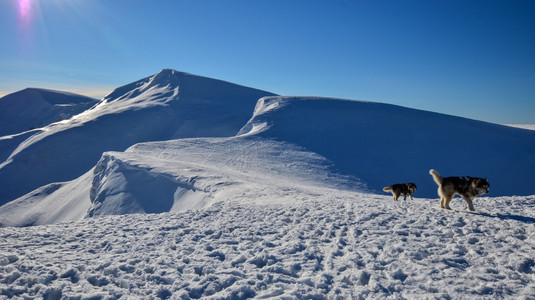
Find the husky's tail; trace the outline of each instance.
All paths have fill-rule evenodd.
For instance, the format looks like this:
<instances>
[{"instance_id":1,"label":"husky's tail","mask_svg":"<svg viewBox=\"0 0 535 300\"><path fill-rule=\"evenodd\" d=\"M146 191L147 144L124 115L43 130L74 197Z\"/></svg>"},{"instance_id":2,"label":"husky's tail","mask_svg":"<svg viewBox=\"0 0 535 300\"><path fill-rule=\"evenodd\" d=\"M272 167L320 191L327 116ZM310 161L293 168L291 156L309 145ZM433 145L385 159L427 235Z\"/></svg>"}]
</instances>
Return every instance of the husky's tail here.
<instances>
[{"instance_id":1,"label":"husky's tail","mask_svg":"<svg viewBox=\"0 0 535 300\"><path fill-rule=\"evenodd\" d=\"M393 189L393 187L391 186L386 186L388 187L384 187L383 190L383 191L387 192L388 191L392 191Z\"/></svg>"},{"instance_id":2,"label":"husky's tail","mask_svg":"<svg viewBox=\"0 0 535 300\"><path fill-rule=\"evenodd\" d=\"M440 186L443 182L443 177L440 176L438 172L433 169L432 168L429 172L432 176L434 180L437 184L438 185Z\"/></svg>"}]
</instances>

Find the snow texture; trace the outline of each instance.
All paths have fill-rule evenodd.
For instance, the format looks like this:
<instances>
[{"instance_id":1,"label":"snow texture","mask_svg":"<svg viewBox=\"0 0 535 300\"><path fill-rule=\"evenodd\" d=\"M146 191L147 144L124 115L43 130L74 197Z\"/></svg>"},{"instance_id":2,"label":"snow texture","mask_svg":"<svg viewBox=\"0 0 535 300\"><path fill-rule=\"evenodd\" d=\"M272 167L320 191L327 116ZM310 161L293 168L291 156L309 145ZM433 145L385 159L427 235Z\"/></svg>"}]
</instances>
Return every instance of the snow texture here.
<instances>
[{"instance_id":1,"label":"snow texture","mask_svg":"<svg viewBox=\"0 0 535 300\"><path fill-rule=\"evenodd\" d=\"M245 202L239 197L230 197L208 208L175 213L122 215L94 217L79 222L21 228L0 228L0 293L8 298L83 299L206 299L288 298L303 299L492 299L500 298L531 299L535 296L535 218L533 197L504 197L479 199L479 208L485 213L467 213L459 202L460 211L439 210L436 199L393 202L391 197L314 187L302 192L277 190L274 186L271 196L277 203L258 205Z\"/></svg>"}]
</instances>

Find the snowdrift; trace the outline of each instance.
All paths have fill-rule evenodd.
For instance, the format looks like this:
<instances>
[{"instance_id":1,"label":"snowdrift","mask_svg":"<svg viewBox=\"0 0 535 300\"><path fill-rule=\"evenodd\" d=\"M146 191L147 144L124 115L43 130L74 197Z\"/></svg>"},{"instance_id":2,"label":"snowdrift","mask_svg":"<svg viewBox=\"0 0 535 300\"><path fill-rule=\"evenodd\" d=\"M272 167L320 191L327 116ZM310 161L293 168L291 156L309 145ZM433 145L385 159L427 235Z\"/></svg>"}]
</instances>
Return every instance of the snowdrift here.
<instances>
[{"instance_id":1,"label":"snowdrift","mask_svg":"<svg viewBox=\"0 0 535 300\"><path fill-rule=\"evenodd\" d=\"M123 152L106 152L92 170L73 181L48 185L4 205L0 210L0 222L5 226L23 226L56 223L60 221L74 221L89 217L126 214L176 212L207 207L217 202L230 200L260 204L294 201L296 195L301 195L319 187L345 189L349 186L354 190L364 188L358 182L331 172L332 164L321 156L288 143L249 136L226 138L202 138L143 143L137 144ZM40 209L48 212L39 214Z\"/></svg>"},{"instance_id":2,"label":"snowdrift","mask_svg":"<svg viewBox=\"0 0 535 300\"><path fill-rule=\"evenodd\" d=\"M105 151L122 151L139 142L191 137L203 137L234 136L250 117L258 99L271 93L216 80L166 69L157 74L119 88L108 95L97 105L67 120L51 124L34 133L10 141L9 145L0 149L6 151L0 156L6 160L0 164L0 204L6 203L47 184L72 180L84 174L94 166Z\"/></svg>"}]
</instances>

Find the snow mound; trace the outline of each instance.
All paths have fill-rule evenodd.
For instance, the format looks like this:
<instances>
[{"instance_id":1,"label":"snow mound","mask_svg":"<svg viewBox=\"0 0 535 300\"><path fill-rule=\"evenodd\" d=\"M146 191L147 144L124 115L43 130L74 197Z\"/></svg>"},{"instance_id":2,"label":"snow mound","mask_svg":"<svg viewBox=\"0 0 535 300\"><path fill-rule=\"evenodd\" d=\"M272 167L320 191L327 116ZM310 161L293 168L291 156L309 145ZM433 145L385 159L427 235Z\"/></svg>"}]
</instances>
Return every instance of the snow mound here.
<instances>
[{"instance_id":1,"label":"snow mound","mask_svg":"<svg viewBox=\"0 0 535 300\"><path fill-rule=\"evenodd\" d=\"M166 140L175 138L216 136L234 136L249 118L258 99L271 93L241 86L222 81L166 69L155 75L119 88L108 95L97 105L69 119L46 126L35 132L14 138L0 139L0 157L5 158L4 162L0 164L0 181L2 185L0 192L0 204L4 204L42 186L55 182L69 181L79 177L93 167L105 151L122 151L134 144L147 141Z\"/></svg>"},{"instance_id":2,"label":"snow mound","mask_svg":"<svg viewBox=\"0 0 535 300\"><path fill-rule=\"evenodd\" d=\"M0 201L7 201L18 194L25 194L0 207L0 294L6 298L81 299L192 299L301 298L305 299L530 298L535 294L535 226L535 196L480 197L475 200L476 212L465 212L465 203L457 198L452 201L452 211L439 209L435 184L427 172L432 167L444 175L489 176L491 195L532 193L535 132L385 104L313 97L263 97L269 93L166 69L158 74L115 90L98 105L69 119L36 130L0 138L0 150L10 152L0 167ZM393 202L391 196L373 194L387 184L414 180L419 186L414 200ZM4 227L51 224L24 228Z\"/></svg>"},{"instance_id":3,"label":"snow mound","mask_svg":"<svg viewBox=\"0 0 535 300\"><path fill-rule=\"evenodd\" d=\"M12 135L48 125L52 123L67 119L88 109L97 103L98 100L84 96L70 93L43 89L32 88L28 88L0 98L0 136Z\"/></svg>"},{"instance_id":4,"label":"snow mound","mask_svg":"<svg viewBox=\"0 0 535 300\"><path fill-rule=\"evenodd\" d=\"M462 176L487 177L491 184L489 196L518 195L535 195L535 172L535 132L458 117L386 104L326 98L302 97L265 97L258 102L253 117L239 134L251 134L252 129L257 137L286 141L300 146L307 150L318 154L333 162L340 173L361 179L371 191L381 193L382 187L396 183L415 182L418 186L417 197L436 197L437 187L427 172L434 167L442 176Z\"/></svg>"},{"instance_id":5,"label":"snow mound","mask_svg":"<svg viewBox=\"0 0 535 300\"><path fill-rule=\"evenodd\" d=\"M129 148L126 152L106 152L95 168L90 197L92 205L87 216L115 214L174 212L207 207L228 197L237 197L259 204L263 203L260 191L272 191L266 194L269 203L273 200L273 190L293 191L297 193L301 189L307 189L312 186L327 186L334 187L345 179L329 172L330 163L322 157L286 143L249 137L231 138L186 139L162 142L142 143Z\"/></svg>"}]
</instances>

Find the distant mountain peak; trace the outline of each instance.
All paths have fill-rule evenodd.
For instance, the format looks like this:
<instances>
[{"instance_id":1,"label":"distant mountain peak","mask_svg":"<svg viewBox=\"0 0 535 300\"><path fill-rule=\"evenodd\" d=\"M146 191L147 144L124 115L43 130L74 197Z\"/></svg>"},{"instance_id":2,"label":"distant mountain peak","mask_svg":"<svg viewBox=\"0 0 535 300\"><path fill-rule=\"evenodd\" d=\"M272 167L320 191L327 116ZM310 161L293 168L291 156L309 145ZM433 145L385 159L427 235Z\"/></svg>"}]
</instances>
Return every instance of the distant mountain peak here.
<instances>
[{"instance_id":1,"label":"distant mountain peak","mask_svg":"<svg viewBox=\"0 0 535 300\"><path fill-rule=\"evenodd\" d=\"M12 93L0 99L0 136L16 134L37 128L43 127L58 121L65 120L88 109L96 104L99 101L96 99L72 93L39 88L26 88L26 89Z\"/></svg>"}]
</instances>

